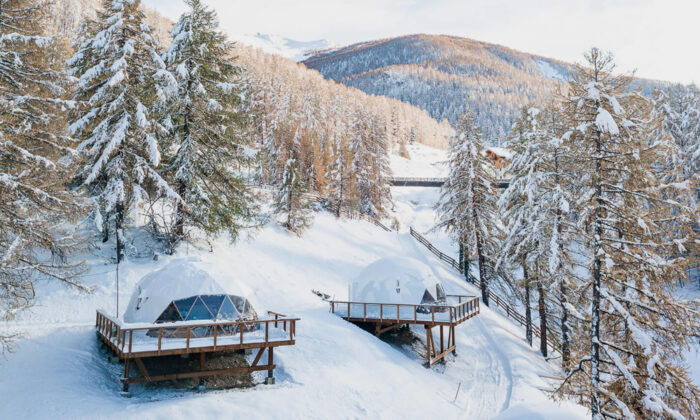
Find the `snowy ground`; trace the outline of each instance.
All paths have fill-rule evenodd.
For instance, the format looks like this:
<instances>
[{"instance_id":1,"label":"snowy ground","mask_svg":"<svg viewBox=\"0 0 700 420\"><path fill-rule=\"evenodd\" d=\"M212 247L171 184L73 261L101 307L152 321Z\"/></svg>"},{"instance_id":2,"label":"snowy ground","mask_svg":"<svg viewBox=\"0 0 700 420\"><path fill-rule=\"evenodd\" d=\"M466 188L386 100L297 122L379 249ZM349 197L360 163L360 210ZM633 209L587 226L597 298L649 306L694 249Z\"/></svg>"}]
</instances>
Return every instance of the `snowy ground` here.
<instances>
[{"instance_id":1,"label":"snowy ground","mask_svg":"<svg viewBox=\"0 0 700 420\"><path fill-rule=\"evenodd\" d=\"M410 156L410 160L396 155L391 154L390 161L394 177L444 177L448 175L449 170L446 164L447 158L447 154L446 150L432 148L419 143L415 143L411 145L406 146Z\"/></svg>"},{"instance_id":2,"label":"snowy ground","mask_svg":"<svg viewBox=\"0 0 700 420\"><path fill-rule=\"evenodd\" d=\"M135 284L143 275L165 265L170 259L188 256L199 258L223 286L231 285L245 293L259 314L271 310L300 317L296 345L275 351L277 384L244 390L196 392L132 384L132 399L118 397L120 366L110 365L98 349L93 326L96 308L115 309L114 266L95 256L89 263L91 270L83 281L96 287L94 293L83 296L48 283L37 286L38 305L19 319L16 327L26 336L17 343L17 351L0 364L0 419L69 418L269 418L273 419L346 418L443 418L447 419L530 418L586 418L586 409L572 404L557 405L541 390L551 387L545 377L557 372L523 341L523 332L508 320L482 306L481 314L457 327L457 356L448 356L445 364L424 368L421 356L383 341L330 313L329 306L310 291L318 289L340 299L346 299L348 283L368 264L382 257L399 256L416 258L429 264L435 276L442 280L448 293L477 294L475 290L423 248L406 231L411 224L423 232L431 227L437 189L393 189L397 215L403 226L400 233L389 233L365 221L339 221L327 213L318 214L312 228L300 239L271 224L264 228L253 239L231 246L224 238L215 242L213 252L186 247L174 256L151 260L131 260L120 266L120 307L123 312ZM454 247L437 232L431 236L446 252ZM428 157L420 164L430 167Z\"/></svg>"}]
</instances>

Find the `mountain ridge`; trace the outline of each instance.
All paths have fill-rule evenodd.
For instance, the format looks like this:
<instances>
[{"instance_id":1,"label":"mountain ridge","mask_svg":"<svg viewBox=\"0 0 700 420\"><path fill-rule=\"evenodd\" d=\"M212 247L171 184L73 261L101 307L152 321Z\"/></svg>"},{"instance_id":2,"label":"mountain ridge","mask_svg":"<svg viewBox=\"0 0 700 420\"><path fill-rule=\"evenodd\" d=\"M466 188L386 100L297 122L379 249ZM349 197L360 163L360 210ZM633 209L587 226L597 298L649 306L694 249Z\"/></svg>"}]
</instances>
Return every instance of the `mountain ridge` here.
<instances>
[{"instance_id":1,"label":"mountain ridge","mask_svg":"<svg viewBox=\"0 0 700 420\"><path fill-rule=\"evenodd\" d=\"M520 51L501 45L450 35L413 34L356 43L343 47L317 51L301 63L320 72L325 78L357 88L371 94L387 96L410 103L429 112L431 116L439 121L445 119L452 123L467 109L471 110L484 130L488 141L496 144L506 137L510 126L522 107L532 103L545 103L565 80L569 79L575 65L560 60ZM648 95L653 88L661 86L668 82L642 79L636 79L636 85L642 87Z\"/></svg>"}]
</instances>

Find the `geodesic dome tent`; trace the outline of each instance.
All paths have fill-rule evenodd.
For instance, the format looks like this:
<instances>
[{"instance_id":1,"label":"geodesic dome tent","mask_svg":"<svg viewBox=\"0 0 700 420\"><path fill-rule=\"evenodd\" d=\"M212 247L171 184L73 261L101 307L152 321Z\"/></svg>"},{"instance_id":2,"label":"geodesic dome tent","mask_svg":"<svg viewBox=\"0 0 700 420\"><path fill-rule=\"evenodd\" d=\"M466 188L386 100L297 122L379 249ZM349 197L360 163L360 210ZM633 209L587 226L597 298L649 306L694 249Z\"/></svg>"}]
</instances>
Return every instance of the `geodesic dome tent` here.
<instances>
[{"instance_id":1,"label":"geodesic dome tent","mask_svg":"<svg viewBox=\"0 0 700 420\"><path fill-rule=\"evenodd\" d=\"M446 303L446 296L442 285L432 272L428 265L416 259L403 257L389 257L377 260L365 268L350 285L349 300L355 302L414 304L423 304L438 305Z\"/></svg>"},{"instance_id":2,"label":"geodesic dome tent","mask_svg":"<svg viewBox=\"0 0 700 420\"><path fill-rule=\"evenodd\" d=\"M163 268L145 276L138 282L124 315L124 322L133 322L156 323L201 320L257 320L257 314L248 300L240 295L226 291L208 272L199 267L196 261L189 259L179 259L171 262ZM193 329L195 336L204 336L213 332L208 329Z\"/></svg>"}]
</instances>

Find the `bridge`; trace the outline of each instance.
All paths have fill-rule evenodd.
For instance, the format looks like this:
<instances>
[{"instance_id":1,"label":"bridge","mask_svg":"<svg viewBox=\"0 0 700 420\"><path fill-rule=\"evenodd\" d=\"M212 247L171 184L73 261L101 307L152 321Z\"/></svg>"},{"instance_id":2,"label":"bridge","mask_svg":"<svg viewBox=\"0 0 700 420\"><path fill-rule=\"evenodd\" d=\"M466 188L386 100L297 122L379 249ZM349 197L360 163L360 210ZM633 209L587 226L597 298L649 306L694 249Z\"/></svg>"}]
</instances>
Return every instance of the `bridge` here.
<instances>
[{"instance_id":1,"label":"bridge","mask_svg":"<svg viewBox=\"0 0 700 420\"><path fill-rule=\"evenodd\" d=\"M402 177L393 177L388 179L391 186L412 187L441 187L445 182L445 178L424 178ZM496 181L499 189L506 189L509 185L511 179L500 179Z\"/></svg>"}]
</instances>

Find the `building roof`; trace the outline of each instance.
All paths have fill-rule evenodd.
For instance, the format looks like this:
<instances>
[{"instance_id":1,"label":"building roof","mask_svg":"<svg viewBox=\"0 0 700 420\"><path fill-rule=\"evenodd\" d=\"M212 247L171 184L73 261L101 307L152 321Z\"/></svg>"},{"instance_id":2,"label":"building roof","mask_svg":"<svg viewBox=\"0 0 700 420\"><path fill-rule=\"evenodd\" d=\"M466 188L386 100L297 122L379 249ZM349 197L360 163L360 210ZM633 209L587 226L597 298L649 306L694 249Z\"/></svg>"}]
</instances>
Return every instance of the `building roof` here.
<instances>
[{"instance_id":1,"label":"building roof","mask_svg":"<svg viewBox=\"0 0 700 420\"><path fill-rule=\"evenodd\" d=\"M508 160L512 159L512 158L514 154L511 150L503 147L498 147L492 146L494 147L489 147L485 150L488 152L491 152L497 156Z\"/></svg>"}]
</instances>

